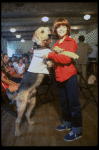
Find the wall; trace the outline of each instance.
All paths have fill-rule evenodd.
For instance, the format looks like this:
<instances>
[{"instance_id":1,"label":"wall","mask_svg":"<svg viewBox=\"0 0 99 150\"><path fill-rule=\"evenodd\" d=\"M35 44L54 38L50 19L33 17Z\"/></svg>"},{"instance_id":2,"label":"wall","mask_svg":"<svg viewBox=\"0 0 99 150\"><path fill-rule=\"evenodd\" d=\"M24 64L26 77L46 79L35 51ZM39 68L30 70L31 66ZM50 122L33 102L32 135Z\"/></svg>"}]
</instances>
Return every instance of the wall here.
<instances>
[{"instance_id":1,"label":"wall","mask_svg":"<svg viewBox=\"0 0 99 150\"><path fill-rule=\"evenodd\" d=\"M7 52L9 57L11 57L14 53L15 55L16 49L20 49L22 53L28 53L26 52L31 51L31 49L33 46L33 42L28 40L23 43L19 41L8 41L7 44ZM57 39L53 39L51 44L49 45L52 50L52 46L55 44L56 40Z\"/></svg>"},{"instance_id":2,"label":"wall","mask_svg":"<svg viewBox=\"0 0 99 150\"><path fill-rule=\"evenodd\" d=\"M74 38L77 43L79 43L78 37L81 35L84 35L85 36L85 40L84 43L87 43L92 47L96 44L98 43L98 29L99 28L95 29L89 33L87 34L86 35L86 30L80 30L78 34L71 34L71 37Z\"/></svg>"},{"instance_id":3,"label":"wall","mask_svg":"<svg viewBox=\"0 0 99 150\"><path fill-rule=\"evenodd\" d=\"M91 47L92 47L97 44L98 44L98 29L99 28L95 29L89 33L87 34L86 39L86 40Z\"/></svg>"},{"instance_id":4,"label":"wall","mask_svg":"<svg viewBox=\"0 0 99 150\"><path fill-rule=\"evenodd\" d=\"M23 43L20 41L8 41L7 44L7 48L8 56L11 57L14 53L15 55L16 49L20 49L22 53L28 53L26 52L31 51L31 49L33 46L33 42L28 40Z\"/></svg>"},{"instance_id":5,"label":"wall","mask_svg":"<svg viewBox=\"0 0 99 150\"><path fill-rule=\"evenodd\" d=\"M3 53L7 53L7 40L5 38L1 38L1 50Z\"/></svg>"},{"instance_id":6,"label":"wall","mask_svg":"<svg viewBox=\"0 0 99 150\"><path fill-rule=\"evenodd\" d=\"M84 35L85 39L84 43L86 43L86 30L79 30L78 34L71 34L71 38L72 38L77 42L75 43L79 43L79 40L78 39L80 35Z\"/></svg>"}]
</instances>

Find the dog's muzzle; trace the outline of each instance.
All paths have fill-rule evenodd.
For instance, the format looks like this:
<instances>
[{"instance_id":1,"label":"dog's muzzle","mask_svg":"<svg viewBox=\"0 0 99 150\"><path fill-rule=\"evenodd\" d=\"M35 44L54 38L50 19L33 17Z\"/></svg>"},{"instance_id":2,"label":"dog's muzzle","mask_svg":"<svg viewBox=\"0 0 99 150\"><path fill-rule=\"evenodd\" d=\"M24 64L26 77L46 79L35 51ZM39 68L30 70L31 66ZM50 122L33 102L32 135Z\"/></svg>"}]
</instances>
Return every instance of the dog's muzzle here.
<instances>
[{"instance_id":1,"label":"dog's muzzle","mask_svg":"<svg viewBox=\"0 0 99 150\"><path fill-rule=\"evenodd\" d=\"M43 40L43 41L47 41L51 39L52 35L50 34L48 34L48 39Z\"/></svg>"}]
</instances>

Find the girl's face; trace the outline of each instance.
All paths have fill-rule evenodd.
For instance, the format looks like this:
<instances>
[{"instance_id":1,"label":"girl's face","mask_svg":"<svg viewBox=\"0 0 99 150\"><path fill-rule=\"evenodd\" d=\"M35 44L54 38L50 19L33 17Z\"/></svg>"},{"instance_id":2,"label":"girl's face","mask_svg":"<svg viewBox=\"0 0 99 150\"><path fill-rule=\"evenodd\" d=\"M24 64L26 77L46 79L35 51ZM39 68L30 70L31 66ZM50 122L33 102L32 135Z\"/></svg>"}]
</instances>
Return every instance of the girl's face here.
<instances>
[{"instance_id":1,"label":"girl's face","mask_svg":"<svg viewBox=\"0 0 99 150\"><path fill-rule=\"evenodd\" d=\"M13 66L12 65L12 62L9 62L9 67Z\"/></svg>"},{"instance_id":2,"label":"girl's face","mask_svg":"<svg viewBox=\"0 0 99 150\"><path fill-rule=\"evenodd\" d=\"M5 63L7 63L9 59L8 56L9 55L5 55L3 59Z\"/></svg>"},{"instance_id":3,"label":"girl's face","mask_svg":"<svg viewBox=\"0 0 99 150\"><path fill-rule=\"evenodd\" d=\"M64 25L60 25L57 29L57 33L60 38L64 37L65 35L66 37L67 31L67 27Z\"/></svg>"},{"instance_id":4,"label":"girl's face","mask_svg":"<svg viewBox=\"0 0 99 150\"><path fill-rule=\"evenodd\" d=\"M23 59L20 59L19 62L21 65L23 63Z\"/></svg>"}]
</instances>

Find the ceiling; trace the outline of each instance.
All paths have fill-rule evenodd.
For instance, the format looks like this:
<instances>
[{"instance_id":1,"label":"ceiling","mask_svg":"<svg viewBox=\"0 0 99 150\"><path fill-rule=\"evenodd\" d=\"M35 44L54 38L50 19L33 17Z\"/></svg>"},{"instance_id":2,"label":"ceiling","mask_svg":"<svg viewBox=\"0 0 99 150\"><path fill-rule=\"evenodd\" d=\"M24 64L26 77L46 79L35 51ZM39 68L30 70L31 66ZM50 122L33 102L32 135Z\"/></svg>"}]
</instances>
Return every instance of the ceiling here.
<instances>
[{"instance_id":1,"label":"ceiling","mask_svg":"<svg viewBox=\"0 0 99 150\"><path fill-rule=\"evenodd\" d=\"M34 33L36 29L42 26L48 26L52 31L52 28L53 24L58 17L63 17L66 19L67 19L71 26L71 33L75 33L79 31L80 30L88 30L90 26L90 25L95 24L98 22L98 3L96 2L66 2L62 3L50 2L26 2L2 2L1 5L1 36L2 38L6 38L8 41L12 41L21 40L16 38L16 34L21 34L21 39L30 40L31 40ZM47 16L49 17L49 21L45 23L43 22L42 22L41 18L45 16ZM90 14L91 16L92 17L88 20L84 20L84 18L83 18L85 14ZM16 28L16 32L11 34L10 29L12 27ZM77 29L73 29L76 25Z\"/></svg>"}]
</instances>

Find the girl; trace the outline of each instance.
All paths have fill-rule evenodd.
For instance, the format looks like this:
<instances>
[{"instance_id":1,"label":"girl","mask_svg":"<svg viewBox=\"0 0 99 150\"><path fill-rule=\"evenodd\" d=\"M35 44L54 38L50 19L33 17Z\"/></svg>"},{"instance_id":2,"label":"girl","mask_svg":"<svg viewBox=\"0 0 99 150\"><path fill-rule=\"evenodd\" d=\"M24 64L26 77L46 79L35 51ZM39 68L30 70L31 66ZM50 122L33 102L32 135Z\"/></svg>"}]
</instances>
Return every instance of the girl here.
<instances>
[{"instance_id":1,"label":"girl","mask_svg":"<svg viewBox=\"0 0 99 150\"><path fill-rule=\"evenodd\" d=\"M7 76L11 74L6 73L10 70L5 66L4 65L2 59L1 61L1 91L4 93L6 93L6 89L8 88L10 92L13 92L18 90L19 84L14 82L10 80Z\"/></svg>"},{"instance_id":2,"label":"girl","mask_svg":"<svg viewBox=\"0 0 99 150\"><path fill-rule=\"evenodd\" d=\"M25 70L25 63L24 65L22 57L20 57L17 65L16 64L16 68L17 74L22 76L23 74L24 76Z\"/></svg>"},{"instance_id":3,"label":"girl","mask_svg":"<svg viewBox=\"0 0 99 150\"><path fill-rule=\"evenodd\" d=\"M77 71L74 65L73 60L69 57L61 54L59 55L55 53L51 52L47 53L49 54L44 55L44 58L47 59L53 59L55 62L55 67L54 65L55 71L55 77L58 85L60 101L61 103L61 107L63 119L63 124L59 126L56 128L58 131L67 130L71 129L71 132L67 134L64 138L65 141L72 141L81 137L82 135L82 119L81 108L78 95L78 86L77 75ZM53 27L53 31L54 33L59 39L53 47L53 51L55 51L59 48L61 48L66 51L73 52L75 52L77 48L77 46L76 41L69 37L70 33L70 26L68 22L68 21L63 18L58 18L55 22Z\"/></svg>"}]
</instances>

